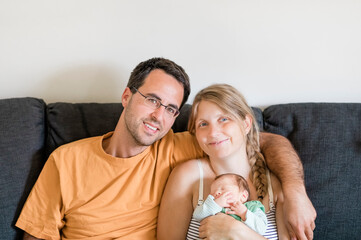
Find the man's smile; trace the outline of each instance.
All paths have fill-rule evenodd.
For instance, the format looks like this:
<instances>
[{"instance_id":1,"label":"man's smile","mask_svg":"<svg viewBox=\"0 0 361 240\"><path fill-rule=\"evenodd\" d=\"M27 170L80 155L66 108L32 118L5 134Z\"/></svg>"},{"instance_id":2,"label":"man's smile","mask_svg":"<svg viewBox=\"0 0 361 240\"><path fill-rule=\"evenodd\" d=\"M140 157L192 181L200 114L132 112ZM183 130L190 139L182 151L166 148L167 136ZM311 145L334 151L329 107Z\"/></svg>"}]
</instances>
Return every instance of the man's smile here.
<instances>
[{"instance_id":1,"label":"man's smile","mask_svg":"<svg viewBox=\"0 0 361 240\"><path fill-rule=\"evenodd\" d=\"M144 122L144 127L145 125L146 129L152 130L150 131L154 132L161 130L157 127L158 126L152 125L149 123Z\"/></svg>"}]
</instances>

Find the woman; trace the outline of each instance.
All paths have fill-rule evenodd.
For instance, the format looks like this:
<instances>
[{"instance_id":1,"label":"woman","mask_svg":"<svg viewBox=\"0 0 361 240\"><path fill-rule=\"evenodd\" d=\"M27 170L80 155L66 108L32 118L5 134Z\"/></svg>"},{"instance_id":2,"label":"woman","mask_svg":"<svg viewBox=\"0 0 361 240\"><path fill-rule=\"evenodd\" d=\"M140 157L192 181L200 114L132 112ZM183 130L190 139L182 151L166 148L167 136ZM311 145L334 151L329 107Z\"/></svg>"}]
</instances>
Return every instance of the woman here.
<instances>
[{"instance_id":1,"label":"woman","mask_svg":"<svg viewBox=\"0 0 361 240\"><path fill-rule=\"evenodd\" d=\"M264 205L268 220L268 224L265 237L271 239L289 239L288 234L284 223L282 210L283 198L281 186L277 178L268 171L265 161L259 147L259 136L258 127L251 109L247 104L243 96L234 88L225 84L216 84L201 90L195 97L189 122L188 130L195 135L200 146L206 154L206 158L187 161L174 169L169 179L163 196L159 213L158 230L158 239L197 239L199 222L192 218L192 214L197 205L204 201L203 196L210 195L210 185L216 176L227 173L233 173L243 176L249 185L250 189L250 200L259 200ZM264 239L242 223L238 222L244 239Z\"/></svg>"}]
</instances>

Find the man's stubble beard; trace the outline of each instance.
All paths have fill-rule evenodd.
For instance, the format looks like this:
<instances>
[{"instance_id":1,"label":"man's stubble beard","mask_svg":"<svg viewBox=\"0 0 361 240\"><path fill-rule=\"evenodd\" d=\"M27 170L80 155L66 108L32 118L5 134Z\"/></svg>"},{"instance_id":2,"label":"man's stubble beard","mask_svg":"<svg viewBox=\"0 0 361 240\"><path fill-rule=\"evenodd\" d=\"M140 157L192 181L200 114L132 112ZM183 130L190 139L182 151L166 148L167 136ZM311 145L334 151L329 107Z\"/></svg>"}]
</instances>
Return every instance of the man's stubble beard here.
<instances>
[{"instance_id":1,"label":"man's stubble beard","mask_svg":"<svg viewBox=\"0 0 361 240\"><path fill-rule=\"evenodd\" d=\"M125 114L124 117L126 129L128 131L132 138L135 144L139 146L149 146L163 137L164 136L159 136L155 135L149 137L152 138L147 141L147 136L145 132L143 137L140 133L139 135L139 130L143 128L143 120L141 119L137 119L133 114L131 110L131 108L132 102L130 102L128 106L125 110ZM149 120L147 121L150 122L156 122L153 120L154 121Z\"/></svg>"}]
</instances>

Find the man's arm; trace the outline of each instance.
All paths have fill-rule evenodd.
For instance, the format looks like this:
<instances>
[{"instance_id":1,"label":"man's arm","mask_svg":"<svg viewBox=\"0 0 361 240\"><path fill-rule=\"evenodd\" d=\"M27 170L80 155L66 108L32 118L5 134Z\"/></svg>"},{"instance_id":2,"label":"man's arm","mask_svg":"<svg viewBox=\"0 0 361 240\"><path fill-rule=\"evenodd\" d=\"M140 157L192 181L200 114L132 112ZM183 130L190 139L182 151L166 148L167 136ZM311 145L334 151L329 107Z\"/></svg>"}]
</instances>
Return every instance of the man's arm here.
<instances>
[{"instance_id":1,"label":"man's arm","mask_svg":"<svg viewBox=\"0 0 361 240\"><path fill-rule=\"evenodd\" d=\"M36 238L26 232L24 232L23 240L42 240L38 238Z\"/></svg>"},{"instance_id":2,"label":"man's arm","mask_svg":"<svg viewBox=\"0 0 361 240\"><path fill-rule=\"evenodd\" d=\"M285 220L291 239L295 239L295 238L303 240L313 238L313 231L315 227L316 212L309 198L308 198L304 184L304 180L303 167L298 155L287 138L279 135L268 133L260 133L260 140L261 150L265 157L269 169L280 179L284 195L284 210Z\"/></svg>"},{"instance_id":3,"label":"man's arm","mask_svg":"<svg viewBox=\"0 0 361 240\"><path fill-rule=\"evenodd\" d=\"M272 172L279 178L282 184L282 187L292 187L290 188L298 187L304 190L304 180L303 167L299 157L292 145L288 139L280 135L269 133L262 132L260 135L260 144L261 150L264 155L266 159L267 165Z\"/></svg>"},{"instance_id":4,"label":"man's arm","mask_svg":"<svg viewBox=\"0 0 361 240\"><path fill-rule=\"evenodd\" d=\"M60 232L55 230L62 228L63 222L62 199L60 187L58 166L57 168L53 155L51 155L45 164L35 184L24 205L20 215L15 225L17 227L28 233L24 235L24 239L29 239L28 237L35 236L42 239L61 239ZM45 232L44 229L48 229ZM37 239L35 238L29 238L32 239Z\"/></svg>"}]
</instances>

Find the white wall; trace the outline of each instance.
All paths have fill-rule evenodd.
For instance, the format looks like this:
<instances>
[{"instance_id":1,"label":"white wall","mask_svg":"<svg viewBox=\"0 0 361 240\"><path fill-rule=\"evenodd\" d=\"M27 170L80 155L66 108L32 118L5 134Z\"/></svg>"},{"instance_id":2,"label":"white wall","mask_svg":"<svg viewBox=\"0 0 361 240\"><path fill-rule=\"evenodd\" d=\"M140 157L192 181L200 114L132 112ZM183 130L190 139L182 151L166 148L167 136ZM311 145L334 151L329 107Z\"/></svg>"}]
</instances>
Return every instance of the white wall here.
<instances>
[{"instance_id":1,"label":"white wall","mask_svg":"<svg viewBox=\"0 0 361 240\"><path fill-rule=\"evenodd\" d=\"M154 56L162 56L173 60L184 67L191 77L192 87L191 101L197 91L211 83L222 82L234 85L245 95L251 105L263 107L272 104L294 102L361 102L361 0L301 0L297 1L281 0L184 0L180 1L160 0L125 0L113 1L103 0L21 1L17 0L7 1L1 0L0 8L0 98L31 96L42 98L47 102L63 101L72 102L119 102L131 70L140 62Z\"/></svg>"}]
</instances>

